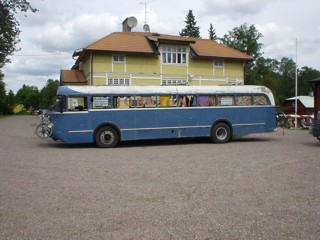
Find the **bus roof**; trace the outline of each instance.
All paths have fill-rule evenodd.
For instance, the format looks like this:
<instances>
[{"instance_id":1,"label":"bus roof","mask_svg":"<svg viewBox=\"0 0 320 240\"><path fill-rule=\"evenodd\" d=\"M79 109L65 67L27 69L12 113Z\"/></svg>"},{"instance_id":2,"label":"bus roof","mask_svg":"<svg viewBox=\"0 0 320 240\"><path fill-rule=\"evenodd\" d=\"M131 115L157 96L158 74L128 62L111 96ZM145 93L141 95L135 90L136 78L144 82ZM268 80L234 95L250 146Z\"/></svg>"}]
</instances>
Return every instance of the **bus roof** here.
<instances>
[{"instance_id":1,"label":"bus roof","mask_svg":"<svg viewBox=\"0 0 320 240\"><path fill-rule=\"evenodd\" d=\"M167 95L176 94L182 95L201 94L209 94L234 93L253 94L262 93L267 94L269 98L272 105L275 105L274 100L272 92L266 86L250 85L222 86L205 86L200 86L59 86L57 93L59 95L75 95L79 96L84 95L97 95L108 94L131 95L140 95L149 94L151 95L155 94L162 95L169 94Z\"/></svg>"}]
</instances>

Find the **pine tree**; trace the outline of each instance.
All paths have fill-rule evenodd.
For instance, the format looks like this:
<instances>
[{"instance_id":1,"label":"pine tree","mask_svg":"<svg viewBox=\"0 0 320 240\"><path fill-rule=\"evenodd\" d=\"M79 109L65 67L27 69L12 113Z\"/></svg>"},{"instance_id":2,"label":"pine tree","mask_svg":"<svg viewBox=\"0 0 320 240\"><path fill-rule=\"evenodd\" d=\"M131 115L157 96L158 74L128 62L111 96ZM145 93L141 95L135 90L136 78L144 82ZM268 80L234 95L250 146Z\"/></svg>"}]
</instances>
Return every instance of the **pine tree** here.
<instances>
[{"instance_id":1,"label":"pine tree","mask_svg":"<svg viewBox=\"0 0 320 240\"><path fill-rule=\"evenodd\" d=\"M187 36L200 38L200 27L196 26L197 22L196 23L195 18L193 14L192 10L189 10L189 11L186 17L186 22L185 20L186 25L185 28L183 28L179 34L181 35L179 36Z\"/></svg>"},{"instance_id":2,"label":"pine tree","mask_svg":"<svg viewBox=\"0 0 320 240\"><path fill-rule=\"evenodd\" d=\"M215 31L215 29L213 29L213 27L212 23L210 23L210 27L208 31L209 33L209 39L215 41L217 38Z\"/></svg>"}]
</instances>

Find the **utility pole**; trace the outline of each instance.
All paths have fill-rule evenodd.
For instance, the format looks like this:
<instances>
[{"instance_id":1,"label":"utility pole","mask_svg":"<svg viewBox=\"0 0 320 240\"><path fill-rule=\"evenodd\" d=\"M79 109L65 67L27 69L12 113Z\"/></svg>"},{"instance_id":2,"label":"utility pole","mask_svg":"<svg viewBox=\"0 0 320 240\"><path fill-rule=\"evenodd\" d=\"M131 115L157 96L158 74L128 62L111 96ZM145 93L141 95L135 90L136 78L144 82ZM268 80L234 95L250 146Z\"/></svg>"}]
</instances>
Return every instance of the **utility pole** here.
<instances>
[{"instance_id":1,"label":"utility pole","mask_svg":"<svg viewBox=\"0 0 320 240\"><path fill-rule=\"evenodd\" d=\"M297 78L297 43L298 41L296 37L296 57L295 72L295 128L297 128L297 107L298 109L297 102L298 104L297 97L297 89L298 91L297 87L298 89Z\"/></svg>"}]
</instances>

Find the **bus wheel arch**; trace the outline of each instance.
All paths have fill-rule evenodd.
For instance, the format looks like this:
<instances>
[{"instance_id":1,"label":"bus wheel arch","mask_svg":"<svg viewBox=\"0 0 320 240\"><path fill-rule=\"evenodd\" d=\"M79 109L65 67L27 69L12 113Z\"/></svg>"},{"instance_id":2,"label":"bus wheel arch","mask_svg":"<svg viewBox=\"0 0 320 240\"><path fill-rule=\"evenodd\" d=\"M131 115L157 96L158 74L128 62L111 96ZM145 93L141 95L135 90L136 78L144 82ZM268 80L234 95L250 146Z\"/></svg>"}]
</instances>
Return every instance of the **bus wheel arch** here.
<instances>
[{"instance_id":1,"label":"bus wheel arch","mask_svg":"<svg viewBox=\"0 0 320 240\"><path fill-rule=\"evenodd\" d=\"M222 144L220 143L225 143L229 142L232 138L233 133L232 132L232 127L231 123L225 120L220 120L222 121L217 121L212 125L211 132L211 140L215 143Z\"/></svg>"},{"instance_id":2,"label":"bus wheel arch","mask_svg":"<svg viewBox=\"0 0 320 240\"><path fill-rule=\"evenodd\" d=\"M121 138L119 129L114 125L112 124L102 124L97 127L94 133L94 141L97 146L103 148L110 148L114 147L119 143Z\"/></svg>"}]
</instances>

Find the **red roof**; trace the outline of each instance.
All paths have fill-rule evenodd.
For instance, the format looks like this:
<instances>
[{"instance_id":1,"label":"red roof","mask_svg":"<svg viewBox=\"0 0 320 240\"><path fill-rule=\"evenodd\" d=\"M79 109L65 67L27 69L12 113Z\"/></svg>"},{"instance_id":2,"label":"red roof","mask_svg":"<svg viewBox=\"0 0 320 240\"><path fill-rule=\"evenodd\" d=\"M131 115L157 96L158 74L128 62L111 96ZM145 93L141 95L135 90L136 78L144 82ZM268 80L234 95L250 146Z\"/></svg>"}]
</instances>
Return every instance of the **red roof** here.
<instances>
[{"instance_id":1,"label":"red roof","mask_svg":"<svg viewBox=\"0 0 320 240\"><path fill-rule=\"evenodd\" d=\"M241 52L218 43L212 40L182 36L177 36L144 32L114 32L90 44L79 51L74 52L74 57L86 51L105 51L112 52L135 53L155 54L159 54L157 47L157 43L167 43L183 45L189 45L194 53L195 57L227 58L247 60L252 60L253 57Z\"/></svg>"}]
</instances>

